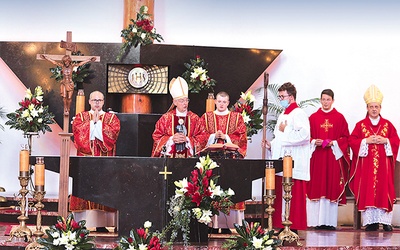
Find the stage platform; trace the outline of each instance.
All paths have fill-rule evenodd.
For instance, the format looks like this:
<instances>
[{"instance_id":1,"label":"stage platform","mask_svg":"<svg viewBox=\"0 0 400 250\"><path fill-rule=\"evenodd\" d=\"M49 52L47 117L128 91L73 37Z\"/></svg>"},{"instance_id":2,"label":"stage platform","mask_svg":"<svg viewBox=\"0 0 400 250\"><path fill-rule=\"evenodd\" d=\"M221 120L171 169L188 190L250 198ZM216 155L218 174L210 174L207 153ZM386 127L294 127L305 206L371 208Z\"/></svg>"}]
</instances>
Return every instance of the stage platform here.
<instances>
[{"instance_id":1,"label":"stage platform","mask_svg":"<svg viewBox=\"0 0 400 250\"><path fill-rule=\"evenodd\" d=\"M400 249L400 229L395 227L393 232L385 232L381 229L375 232L366 232L363 230L355 230L350 227L340 227L335 231L327 231L310 229L305 231L299 231L300 242L302 245L301 247L287 246L279 247L282 249L309 249L342 249L373 250L396 249ZM23 239L14 239L10 242L5 241L10 237L4 234L9 230L10 225L2 224L0 227L0 249L24 249L27 244ZM179 244L175 244L173 249L221 249L222 244L229 235L211 235L207 245L198 245L194 244L189 247L185 247ZM119 239L116 234L95 233L94 231L93 236L95 236L96 249L112 249L116 247Z\"/></svg>"}]
</instances>

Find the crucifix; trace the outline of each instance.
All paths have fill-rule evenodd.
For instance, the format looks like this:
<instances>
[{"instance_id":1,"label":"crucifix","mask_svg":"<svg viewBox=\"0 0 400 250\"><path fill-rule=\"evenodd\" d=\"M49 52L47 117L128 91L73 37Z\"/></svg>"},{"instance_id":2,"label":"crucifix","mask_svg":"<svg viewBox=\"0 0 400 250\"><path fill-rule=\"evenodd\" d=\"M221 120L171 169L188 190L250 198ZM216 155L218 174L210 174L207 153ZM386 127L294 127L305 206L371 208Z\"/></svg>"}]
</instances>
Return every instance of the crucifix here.
<instances>
[{"instance_id":1,"label":"crucifix","mask_svg":"<svg viewBox=\"0 0 400 250\"><path fill-rule=\"evenodd\" d=\"M73 69L77 67L81 66L90 62L100 61L100 56L71 56L72 52L77 50L76 43L72 43L72 32L67 30L67 41L61 41L60 47L66 49L65 55L60 55L38 54L36 58L40 60L46 60L62 68L62 77L60 88L60 94L63 99L64 109L64 114L63 131L68 133L69 123L69 118L70 108L72 100L73 91L75 86L72 80Z\"/></svg>"},{"instance_id":2,"label":"crucifix","mask_svg":"<svg viewBox=\"0 0 400 250\"><path fill-rule=\"evenodd\" d=\"M58 215L66 217L68 213L68 191L69 179L70 141L72 134L68 133L69 127L69 121L70 107L74 88L74 84L72 80L72 75L74 67L78 67L90 62L100 61L100 56L71 56L72 52L76 50L77 47L75 43L72 43L72 32L67 30L67 41L61 41L60 47L65 49L65 55L60 55L38 54L36 58L40 60L46 60L62 68L62 72L63 78L60 87L60 95L62 95L64 107L63 132L59 134L61 138L60 159L60 170L59 193Z\"/></svg>"}]
</instances>

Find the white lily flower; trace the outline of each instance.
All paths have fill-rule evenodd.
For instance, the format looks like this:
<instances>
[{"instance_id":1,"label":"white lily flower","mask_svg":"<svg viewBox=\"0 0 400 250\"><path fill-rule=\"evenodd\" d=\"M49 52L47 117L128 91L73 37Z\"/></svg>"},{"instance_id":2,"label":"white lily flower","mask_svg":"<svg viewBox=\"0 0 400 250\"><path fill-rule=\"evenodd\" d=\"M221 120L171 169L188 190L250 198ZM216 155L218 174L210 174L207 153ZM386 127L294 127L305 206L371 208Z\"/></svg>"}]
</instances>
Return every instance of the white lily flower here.
<instances>
[{"instance_id":1,"label":"white lily flower","mask_svg":"<svg viewBox=\"0 0 400 250\"><path fill-rule=\"evenodd\" d=\"M190 78L191 76L192 79L196 79L197 78L199 74L195 72L191 72Z\"/></svg>"},{"instance_id":2,"label":"white lily flower","mask_svg":"<svg viewBox=\"0 0 400 250\"><path fill-rule=\"evenodd\" d=\"M22 112L22 116L23 118L31 116L30 115L29 110L27 109Z\"/></svg>"},{"instance_id":3,"label":"white lily flower","mask_svg":"<svg viewBox=\"0 0 400 250\"><path fill-rule=\"evenodd\" d=\"M200 79L200 81L206 81L207 79L207 75L205 74L201 74Z\"/></svg>"},{"instance_id":4,"label":"white lily flower","mask_svg":"<svg viewBox=\"0 0 400 250\"><path fill-rule=\"evenodd\" d=\"M140 244L138 245L139 249L140 250L147 250L147 244Z\"/></svg>"},{"instance_id":5,"label":"white lily flower","mask_svg":"<svg viewBox=\"0 0 400 250\"><path fill-rule=\"evenodd\" d=\"M41 107L38 109L38 113L43 113L44 111L43 107Z\"/></svg>"},{"instance_id":6,"label":"white lily flower","mask_svg":"<svg viewBox=\"0 0 400 250\"><path fill-rule=\"evenodd\" d=\"M263 248L262 247L263 240L262 238L260 239L256 238L258 237L253 236L253 238L251 242L252 242L253 246L257 249Z\"/></svg>"},{"instance_id":7,"label":"white lily flower","mask_svg":"<svg viewBox=\"0 0 400 250\"><path fill-rule=\"evenodd\" d=\"M248 124L250 120L250 116L246 114L245 110L243 110L242 115L244 122L244 123Z\"/></svg>"},{"instance_id":8,"label":"white lily flower","mask_svg":"<svg viewBox=\"0 0 400 250\"><path fill-rule=\"evenodd\" d=\"M132 32L135 33L137 33L137 29L136 28L132 28Z\"/></svg>"},{"instance_id":9,"label":"white lily flower","mask_svg":"<svg viewBox=\"0 0 400 250\"><path fill-rule=\"evenodd\" d=\"M147 38L146 37L146 33L142 33L140 37L143 39Z\"/></svg>"},{"instance_id":10,"label":"white lily flower","mask_svg":"<svg viewBox=\"0 0 400 250\"><path fill-rule=\"evenodd\" d=\"M29 99L30 101L32 97L32 93L29 87L26 91L26 93L25 98Z\"/></svg>"},{"instance_id":11,"label":"white lily flower","mask_svg":"<svg viewBox=\"0 0 400 250\"><path fill-rule=\"evenodd\" d=\"M53 240L53 245L57 246L60 245L61 241L60 243L60 238L57 238Z\"/></svg>"},{"instance_id":12,"label":"white lily flower","mask_svg":"<svg viewBox=\"0 0 400 250\"><path fill-rule=\"evenodd\" d=\"M31 111L31 116L33 117L37 117L38 115L38 110L34 109L32 110Z\"/></svg>"},{"instance_id":13,"label":"white lily flower","mask_svg":"<svg viewBox=\"0 0 400 250\"><path fill-rule=\"evenodd\" d=\"M33 104L29 104L28 108L29 110L33 110L35 107L35 105Z\"/></svg>"},{"instance_id":14,"label":"white lily flower","mask_svg":"<svg viewBox=\"0 0 400 250\"><path fill-rule=\"evenodd\" d=\"M235 192L230 188L228 188L227 194L231 196L235 195Z\"/></svg>"},{"instance_id":15,"label":"white lily flower","mask_svg":"<svg viewBox=\"0 0 400 250\"><path fill-rule=\"evenodd\" d=\"M214 196L222 196L220 195L224 192L223 191L220 186L217 186L213 189L211 189L212 195L211 193L211 198L214 198Z\"/></svg>"},{"instance_id":16,"label":"white lily flower","mask_svg":"<svg viewBox=\"0 0 400 250\"><path fill-rule=\"evenodd\" d=\"M27 120L29 122L33 121L33 119L31 116L27 117L26 121Z\"/></svg>"}]
</instances>

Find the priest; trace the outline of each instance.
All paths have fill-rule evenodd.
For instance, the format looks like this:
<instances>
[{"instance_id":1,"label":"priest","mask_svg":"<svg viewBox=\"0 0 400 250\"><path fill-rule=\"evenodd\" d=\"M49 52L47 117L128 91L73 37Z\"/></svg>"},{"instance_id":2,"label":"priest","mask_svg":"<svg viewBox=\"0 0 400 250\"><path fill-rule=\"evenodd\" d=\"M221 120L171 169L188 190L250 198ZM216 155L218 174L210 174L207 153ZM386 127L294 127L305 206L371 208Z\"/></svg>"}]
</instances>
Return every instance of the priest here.
<instances>
[{"instance_id":1,"label":"priest","mask_svg":"<svg viewBox=\"0 0 400 250\"><path fill-rule=\"evenodd\" d=\"M307 225L316 229L329 230L335 230L337 225L338 209L339 204L343 205L346 204L346 198L345 189L347 184L349 167L350 160L349 155L348 139L349 135L348 123L342 114L332 107L334 100L334 92L330 89L326 89L321 92L320 103L321 101L321 108L309 117L311 132L311 149L310 180L307 184Z\"/></svg>"},{"instance_id":2,"label":"priest","mask_svg":"<svg viewBox=\"0 0 400 250\"><path fill-rule=\"evenodd\" d=\"M228 111L229 101L229 97L228 93L222 91L217 94L215 101L216 110L207 112L203 114L200 120L200 125L207 133L207 146L218 143L221 144L230 143L238 146L237 153L239 155L233 154L227 154L233 157L243 158L246 156L247 146L247 138L246 127L242 115L237 112ZM245 205L243 201L235 204L231 210L230 215L226 215L214 216L211 224L214 233L231 233L230 228L234 228L234 223L241 225L241 223L244 218Z\"/></svg>"},{"instance_id":3,"label":"priest","mask_svg":"<svg viewBox=\"0 0 400 250\"><path fill-rule=\"evenodd\" d=\"M77 156L115 156L116 144L120 130L120 121L116 115L112 113L104 112L102 109L104 102L104 95L98 91L93 91L89 97L90 111L84 111L76 115L72 124L72 129L74 137L74 144L77 150ZM105 227L115 227L117 224L117 214L115 209L89 201L84 200L78 197L71 196L70 201L70 210L74 212L74 215L77 220L87 220L87 227L96 227L96 231L108 232Z\"/></svg>"},{"instance_id":4,"label":"priest","mask_svg":"<svg viewBox=\"0 0 400 250\"><path fill-rule=\"evenodd\" d=\"M199 116L189 110L188 85L186 81L181 77L171 79L169 86L170 93L173 99L173 102L167 113L163 114L157 122L155 126L155 129L152 135L153 141L152 157L161 157L163 156L177 158L182 158L193 157L201 147L205 132L201 131L199 126Z\"/></svg>"},{"instance_id":5,"label":"priest","mask_svg":"<svg viewBox=\"0 0 400 250\"><path fill-rule=\"evenodd\" d=\"M349 138L349 143L353 153L349 186L354 195L356 205L362 216L363 225L366 231L377 231L382 223L384 231L393 231L392 224L393 208L396 197L394 185L394 171L399 145L399 138L396 129L391 122L383 118L380 114L383 95L375 85L371 85L364 94L364 99L367 105L367 113L366 117L357 123Z\"/></svg>"},{"instance_id":6,"label":"priest","mask_svg":"<svg viewBox=\"0 0 400 250\"><path fill-rule=\"evenodd\" d=\"M228 107L229 105L229 94L223 91L217 94L215 100L216 110L207 112L202 115L200 122L201 125L208 135L207 146L212 144L219 143L223 144L226 143L231 143L237 145L238 147L239 158L244 158L246 154L247 148L247 139L246 126L243 119L241 113L229 111Z\"/></svg>"}]
</instances>

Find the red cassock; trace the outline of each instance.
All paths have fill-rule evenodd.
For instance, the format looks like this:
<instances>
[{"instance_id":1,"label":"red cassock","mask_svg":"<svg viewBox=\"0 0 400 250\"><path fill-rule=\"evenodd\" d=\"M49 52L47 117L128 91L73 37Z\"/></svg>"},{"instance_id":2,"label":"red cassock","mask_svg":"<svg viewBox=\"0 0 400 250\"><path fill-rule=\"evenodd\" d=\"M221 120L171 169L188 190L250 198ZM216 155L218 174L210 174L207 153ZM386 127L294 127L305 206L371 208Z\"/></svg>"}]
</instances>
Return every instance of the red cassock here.
<instances>
[{"instance_id":1,"label":"red cassock","mask_svg":"<svg viewBox=\"0 0 400 250\"><path fill-rule=\"evenodd\" d=\"M155 125L155 129L152 135L154 143L153 142L152 157L161 157L164 145L166 144L170 137L176 133L176 128L179 123L178 122L179 119L183 119L185 123L184 124L187 130L187 136L189 139L191 145L195 152L194 153L195 155L199 148L200 148L201 140L200 136L204 135L204 131L201 131L198 125L199 120L199 116L189 110L186 117L180 117L176 116L176 108L162 115ZM189 152L186 152L186 157L191 156ZM166 152L168 153L175 154L175 152Z\"/></svg>"},{"instance_id":2,"label":"red cassock","mask_svg":"<svg viewBox=\"0 0 400 250\"><path fill-rule=\"evenodd\" d=\"M205 130L208 134L205 142L206 144L209 136L209 135L215 133L219 130L226 134L230 137L232 143L239 147L238 151L243 158L246 156L247 146L247 139L246 126L244 122L243 118L241 114L237 112L230 112L226 115L217 115L212 111L206 113L201 117L200 124ZM203 147L206 145L202 145Z\"/></svg>"},{"instance_id":3,"label":"red cassock","mask_svg":"<svg viewBox=\"0 0 400 250\"><path fill-rule=\"evenodd\" d=\"M330 112L325 112L320 109L309 117L310 123L311 135L310 140L317 139L326 140L326 144L330 141L336 140L343 154L343 155L340 159L336 160L331 147L317 146L311 157L310 170L311 179L307 184L307 195L310 200L319 200L320 198L324 198L334 202L338 202L341 204L346 204L346 197L345 190L348 180L348 174L350 163L348 140L349 134L348 125L343 115L333 108Z\"/></svg>"},{"instance_id":4,"label":"red cassock","mask_svg":"<svg viewBox=\"0 0 400 250\"><path fill-rule=\"evenodd\" d=\"M383 209L389 212L393 210L393 205L396 198L394 186L394 169L399 146L399 138L396 130L392 123L381 117L378 125L373 125L368 117L357 123L352 133L349 138L349 143L353 153L352 165L351 165L349 186L354 195L359 212L371 207ZM361 141L373 135L379 135L388 139L392 150L393 156L386 156L386 153L384 144L368 144L368 155L365 157L359 157Z\"/></svg>"},{"instance_id":5,"label":"red cassock","mask_svg":"<svg viewBox=\"0 0 400 250\"><path fill-rule=\"evenodd\" d=\"M103 142L97 139L97 138L93 141L90 140L90 122L92 119L92 113L85 111L76 115L72 125L72 127L74 138L74 144L77 150L77 156L115 156L115 148L120 129L120 121L116 115L111 113L105 113L99 117L102 122ZM70 211L81 211L85 210L96 209L113 212L116 210L103 205L89 201L84 200L74 196L70 196Z\"/></svg>"},{"instance_id":6,"label":"red cassock","mask_svg":"<svg viewBox=\"0 0 400 250\"><path fill-rule=\"evenodd\" d=\"M92 119L92 115L89 111L85 111L76 115L76 116L73 122L72 127L74 138L74 143L77 150L77 156L115 156L115 148L120 129L120 121L116 115L111 113L105 113L99 117L103 124L103 134L103 142L97 139L97 138L93 141L90 140L90 122Z\"/></svg>"}]
</instances>

